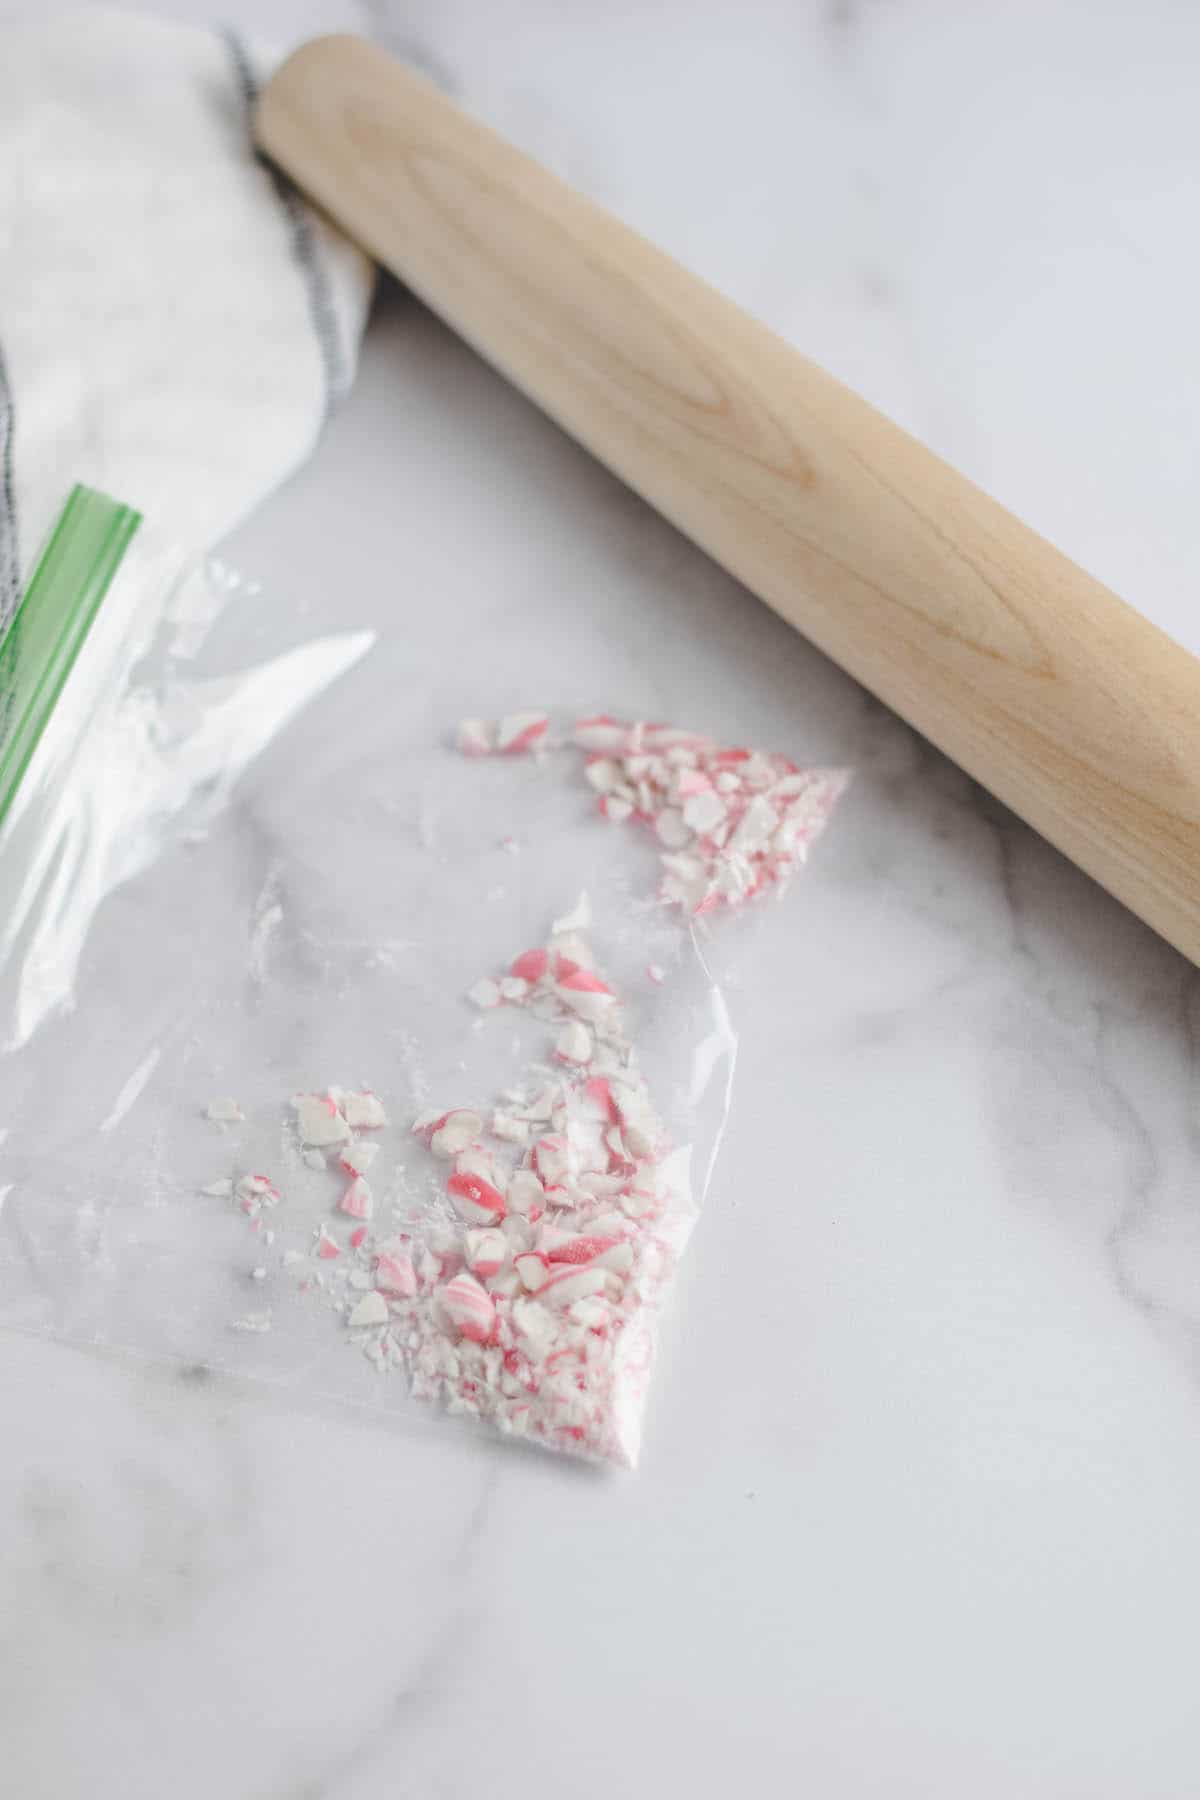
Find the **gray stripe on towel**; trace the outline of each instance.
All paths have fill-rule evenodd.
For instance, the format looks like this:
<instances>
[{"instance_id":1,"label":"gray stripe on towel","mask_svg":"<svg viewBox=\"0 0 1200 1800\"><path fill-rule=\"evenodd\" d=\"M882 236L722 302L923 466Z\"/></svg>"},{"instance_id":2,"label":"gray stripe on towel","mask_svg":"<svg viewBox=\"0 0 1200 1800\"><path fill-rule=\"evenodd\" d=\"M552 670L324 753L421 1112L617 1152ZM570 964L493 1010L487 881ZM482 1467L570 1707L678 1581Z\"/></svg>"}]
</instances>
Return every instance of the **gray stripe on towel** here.
<instances>
[{"instance_id":1,"label":"gray stripe on towel","mask_svg":"<svg viewBox=\"0 0 1200 1800\"><path fill-rule=\"evenodd\" d=\"M350 386L350 375L327 271L319 252L310 212L292 182L255 148L254 155L270 176L288 223L293 255L306 286L311 317L325 369L328 412L344 397ZM246 126L249 134L251 114L258 97L259 84L243 41L235 31L227 27L221 34L229 52L246 115Z\"/></svg>"},{"instance_id":2,"label":"gray stripe on towel","mask_svg":"<svg viewBox=\"0 0 1200 1800\"><path fill-rule=\"evenodd\" d=\"M21 596L20 567L13 470L14 412L12 394L2 350L0 350L0 633L14 614Z\"/></svg>"}]
</instances>

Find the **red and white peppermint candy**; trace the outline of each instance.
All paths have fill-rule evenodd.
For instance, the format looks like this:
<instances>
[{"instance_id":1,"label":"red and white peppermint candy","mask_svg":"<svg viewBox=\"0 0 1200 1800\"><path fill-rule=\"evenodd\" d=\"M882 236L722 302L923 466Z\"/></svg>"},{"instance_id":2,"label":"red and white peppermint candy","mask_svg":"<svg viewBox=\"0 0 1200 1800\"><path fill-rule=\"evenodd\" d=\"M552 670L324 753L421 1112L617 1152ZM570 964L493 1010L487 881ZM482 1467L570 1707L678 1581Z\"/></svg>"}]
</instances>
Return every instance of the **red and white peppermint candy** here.
<instances>
[{"instance_id":1,"label":"red and white peppermint candy","mask_svg":"<svg viewBox=\"0 0 1200 1800\"><path fill-rule=\"evenodd\" d=\"M591 971L574 964L564 968L561 963L555 982L557 992L566 1003L585 1020L595 1023L604 1019L615 1002L615 994L605 982Z\"/></svg>"},{"instance_id":2,"label":"red and white peppermint candy","mask_svg":"<svg viewBox=\"0 0 1200 1800\"><path fill-rule=\"evenodd\" d=\"M532 1149L531 1156L534 1169L541 1182L548 1188L560 1185L571 1171L572 1163L571 1150L567 1137L559 1132L538 1138Z\"/></svg>"},{"instance_id":3,"label":"red and white peppermint candy","mask_svg":"<svg viewBox=\"0 0 1200 1800\"><path fill-rule=\"evenodd\" d=\"M338 1159L342 1169L353 1177L364 1174L378 1155L379 1145L369 1141L353 1141L342 1149Z\"/></svg>"},{"instance_id":4,"label":"red and white peppermint candy","mask_svg":"<svg viewBox=\"0 0 1200 1800\"><path fill-rule=\"evenodd\" d=\"M509 1180L506 1196L508 1207L516 1214L538 1216L545 1204L545 1188L534 1170L516 1170Z\"/></svg>"},{"instance_id":5,"label":"red and white peppermint candy","mask_svg":"<svg viewBox=\"0 0 1200 1800\"><path fill-rule=\"evenodd\" d=\"M508 1242L503 1231L492 1228L468 1230L466 1237L466 1259L468 1267L481 1280L486 1280L498 1274L506 1262L508 1253Z\"/></svg>"},{"instance_id":6,"label":"red and white peppermint candy","mask_svg":"<svg viewBox=\"0 0 1200 1800\"><path fill-rule=\"evenodd\" d=\"M585 750L606 753L624 751L630 742L630 728L609 715L598 715L577 721L574 730L574 741Z\"/></svg>"},{"instance_id":7,"label":"red and white peppermint candy","mask_svg":"<svg viewBox=\"0 0 1200 1800\"><path fill-rule=\"evenodd\" d=\"M437 1298L444 1313L454 1327L462 1336L475 1343L486 1343L492 1334L496 1316L494 1300L471 1274L462 1273L437 1291Z\"/></svg>"},{"instance_id":8,"label":"red and white peppermint candy","mask_svg":"<svg viewBox=\"0 0 1200 1800\"><path fill-rule=\"evenodd\" d=\"M558 1036L555 1047L555 1057L561 1062L574 1066L584 1066L591 1060L594 1046L591 1031L580 1019L571 1019L563 1026Z\"/></svg>"},{"instance_id":9,"label":"red and white peppermint candy","mask_svg":"<svg viewBox=\"0 0 1200 1800\"><path fill-rule=\"evenodd\" d=\"M404 1248L382 1248L377 1259L375 1271L376 1286L383 1291L404 1298L413 1298L417 1291L417 1280L410 1253Z\"/></svg>"},{"instance_id":10,"label":"red and white peppermint candy","mask_svg":"<svg viewBox=\"0 0 1200 1800\"><path fill-rule=\"evenodd\" d=\"M460 722L456 734L456 746L460 753L467 756L480 757L492 754L495 748L495 730L487 721L476 719L468 719Z\"/></svg>"},{"instance_id":11,"label":"red and white peppermint candy","mask_svg":"<svg viewBox=\"0 0 1200 1800\"><path fill-rule=\"evenodd\" d=\"M611 1236L575 1235L564 1237L562 1241L547 1248L546 1253L548 1262L556 1264L585 1264L593 1261L618 1245L619 1240Z\"/></svg>"},{"instance_id":12,"label":"red and white peppermint candy","mask_svg":"<svg viewBox=\"0 0 1200 1800\"><path fill-rule=\"evenodd\" d=\"M518 754L531 751L541 744L547 733L549 722L548 716L541 712L526 712L509 715L500 721L496 734L496 749L503 754Z\"/></svg>"},{"instance_id":13,"label":"red and white peppermint candy","mask_svg":"<svg viewBox=\"0 0 1200 1800\"><path fill-rule=\"evenodd\" d=\"M467 1108L456 1108L436 1116L425 1115L413 1125L413 1133L423 1137L433 1154L450 1160L478 1140L483 1128L483 1120L479 1113Z\"/></svg>"},{"instance_id":14,"label":"red and white peppermint candy","mask_svg":"<svg viewBox=\"0 0 1200 1800\"><path fill-rule=\"evenodd\" d=\"M378 1096L369 1090L354 1092L340 1092L337 1097L340 1110L347 1124L354 1130L378 1130L388 1124L386 1112Z\"/></svg>"},{"instance_id":15,"label":"red and white peppermint candy","mask_svg":"<svg viewBox=\"0 0 1200 1800\"><path fill-rule=\"evenodd\" d=\"M507 1208L504 1195L486 1179L479 1175L457 1171L448 1182L448 1190L460 1214L469 1224L486 1226L498 1223L505 1218Z\"/></svg>"},{"instance_id":16,"label":"red and white peppermint candy","mask_svg":"<svg viewBox=\"0 0 1200 1800\"><path fill-rule=\"evenodd\" d=\"M540 1252L523 1252L513 1258L514 1269L523 1287L530 1292L534 1292L545 1283L548 1273L548 1258Z\"/></svg>"},{"instance_id":17,"label":"red and white peppermint candy","mask_svg":"<svg viewBox=\"0 0 1200 1800\"><path fill-rule=\"evenodd\" d=\"M360 1220L368 1220L373 1216L374 1204L372 1191L366 1180L360 1176L356 1176L349 1184L338 1202L338 1210L347 1216Z\"/></svg>"},{"instance_id":18,"label":"red and white peppermint candy","mask_svg":"<svg viewBox=\"0 0 1200 1800\"><path fill-rule=\"evenodd\" d=\"M546 973L550 954L544 949L539 948L525 951L515 958L510 967L510 976L524 980L530 984L535 984L542 980Z\"/></svg>"},{"instance_id":19,"label":"red and white peppermint candy","mask_svg":"<svg viewBox=\"0 0 1200 1800\"><path fill-rule=\"evenodd\" d=\"M578 1267L567 1264L556 1266L542 1285L535 1292L534 1297L544 1305L554 1308L565 1308L578 1299L607 1293L608 1277L603 1269L593 1266Z\"/></svg>"},{"instance_id":20,"label":"red and white peppermint candy","mask_svg":"<svg viewBox=\"0 0 1200 1800\"><path fill-rule=\"evenodd\" d=\"M297 1115L297 1124L302 1143L307 1146L322 1148L346 1142L351 1134L349 1125L331 1097L311 1094L297 1095L292 1103Z\"/></svg>"},{"instance_id":21,"label":"red and white peppermint candy","mask_svg":"<svg viewBox=\"0 0 1200 1800\"><path fill-rule=\"evenodd\" d=\"M388 1305L382 1294L375 1292L368 1292L361 1297L349 1315L347 1323L351 1330L377 1326L388 1323L389 1318Z\"/></svg>"}]
</instances>

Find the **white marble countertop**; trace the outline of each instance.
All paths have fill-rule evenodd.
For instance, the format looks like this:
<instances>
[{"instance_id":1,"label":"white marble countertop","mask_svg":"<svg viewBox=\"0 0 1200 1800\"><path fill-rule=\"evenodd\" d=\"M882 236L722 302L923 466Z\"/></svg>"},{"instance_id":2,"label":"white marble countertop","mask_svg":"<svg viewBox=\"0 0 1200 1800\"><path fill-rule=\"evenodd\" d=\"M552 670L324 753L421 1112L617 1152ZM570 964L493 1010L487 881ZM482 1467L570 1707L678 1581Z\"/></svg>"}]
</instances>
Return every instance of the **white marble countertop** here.
<instances>
[{"instance_id":1,"label":"white marble countertop","mask_svg":"<svg viewBox=\"0 0 1200 1800\"><path fill-rule=\"evenodd\" d=\"M739 996L742 1048L731 1130L693 1249L639 1474L606 1480L447 1433L414 1441L378 1423L13 1335L0 1343L0 1786L16 1800L376 1800L812 1793L822 1800L1191 1800L1200 1785L1200 1722L1191 1657L1200 1597L1200 1201L1196 1180L1196 977L1191 969L619 490L411 303L392 293L377 310L357 388L311 467L238 535L230 557L273 589L358 591L387 571L421 657L423 596L492 582L533 654L542 702L565 648L552 623L564 597L587 609L596 644L640 630L641 688L611 702L811 746L860 770L852 798L775 925L772 979ZM1026 0L991 9L930 0L568 7L542 0L376 0L366 21L347 5L242 0L239 23L270 37L364 24L445 77L466 102L761 314L1196 650L1200 562L1196 87L1200 13L1160 0L1137 7ZM789 1166L779 1120L803 1121L803 1166Z\"/></svg>"}]
</instances>

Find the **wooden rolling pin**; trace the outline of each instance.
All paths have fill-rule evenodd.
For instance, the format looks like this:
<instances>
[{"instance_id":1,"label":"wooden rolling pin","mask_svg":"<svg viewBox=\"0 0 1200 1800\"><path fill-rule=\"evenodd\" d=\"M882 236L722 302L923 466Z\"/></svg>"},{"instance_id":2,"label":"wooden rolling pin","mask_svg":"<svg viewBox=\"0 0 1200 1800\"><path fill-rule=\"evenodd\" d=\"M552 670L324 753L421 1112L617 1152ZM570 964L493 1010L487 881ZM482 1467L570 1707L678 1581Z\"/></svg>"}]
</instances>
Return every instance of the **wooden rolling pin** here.
<instances>
[{"instance_id":1,"label":"wooden rolling pin","mask_svg":"<svg viewBox=\"0 0 1200 1800\"><path fill-rule=\"evenodd\" d=\"M318 204L557 422L710 555L1191 959L1200 962L1200 663L925 448L714 290L464 113L426 81L368 42L339 35L300 48L265 87L256 120L259 143Z\"/></svg>"}]
</instances>

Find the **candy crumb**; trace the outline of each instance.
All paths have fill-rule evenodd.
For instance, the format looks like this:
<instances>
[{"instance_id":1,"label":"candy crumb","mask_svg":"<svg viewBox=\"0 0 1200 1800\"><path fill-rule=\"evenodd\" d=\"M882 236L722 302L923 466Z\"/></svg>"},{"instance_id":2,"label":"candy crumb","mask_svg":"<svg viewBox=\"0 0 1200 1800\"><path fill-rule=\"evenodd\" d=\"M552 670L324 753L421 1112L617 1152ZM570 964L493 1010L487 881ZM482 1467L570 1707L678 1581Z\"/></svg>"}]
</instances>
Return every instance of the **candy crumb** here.
<instances>
[{"instance_id":1,"label":"candy crumb","mask_svg":"<svg viewBox=\"0 0 1200 1800\"><path fill-rule=\"evenodd\" d=\"M389 1313L387 1302L380 1293L372 1291L363 1295L354 1307L348 1317L347 1324L352 1329L366 1328L388 1323Z\"/></svg>"},{"instance_id":2,"label":"candy crumb","mask_svg":"<svg viewBox=\"0 0 1200 1800\"><path fill-rule=\"evenodd\" d=\"M211 1122L228 1123L244 1123L245 1116L239 1104L234 1098L220 1097L209 1102L205 1110L205 1115Z\"/></svg>"},{"instance_id":3,"label":"candy crumb","mask_svg":"<svg viewBox=\"0 0 1200 1800\"><path fill-rule=\"evenodd\" d=\"M369 1220L372 1216L374 1208L374 1200L372 1191L366 1180L360 1176L355 1176L338 1201L338 1211L357 1220Z\"/></svg>"},{"instance_id":4,"label":"candy crumb","mask_svg":"<svg viewBox=\"0 0 1200 1800\"><path fill-rule=\"evenodd\" d=\"M341 1168L347 1173L356 1176L365 1173L374 1161L379 1151L379 1144L369 1141L355 1141L343 1149L339 1158Z\"/></svg>"},{"instance_id":5,"label":"candy crumb","mask_svg":"<svg viewBox=\"0 0 1200 1800\"><path fill-rule=\"evenodd\" d=\"M292 1103L297 1115L297 1124L302 1143L308 1147L322 1148L344 1143L351 1135L349 1125L332 1097L309 1094L295 1096Z\"/></svg>"},{"instance_id":6,"label":"candy crumb","mask_svg":"<svg viewBox=\"0 0 1200 1800\"><path fill-rule=\"evenodd\" d=\"M476 719L468 719L461 722L457 728L455 743L460 754L471 757L487 756L493 753L495 747L494 728L485 721Z\"/></svg>"},{"instance_id":7,"label":"candy crumb","mask_svg":"<svg viewBox=\"0 0 1200 1800\"><path fill-rule=\"evenodd\" d=\"M388 1124L386 1112L378 1096L368 1089L360 1092L346 1092L340 1095L340 1109L348 1125L355 1130L377 1130Z\"/></svg>"},{"instance_id":8,"label":"candy crumb","mask_svg":"<svg viewBox=\"0 0 1200 1800\"><path fill-rule=\"evenodd\" d=\"M589 895L582 891L573 909L565 915L552 923L551 930L554 935L567 932L585 931L592 925L592 911Z\"/></svg>"}]
</instances>

